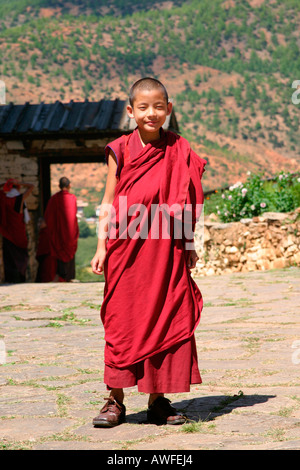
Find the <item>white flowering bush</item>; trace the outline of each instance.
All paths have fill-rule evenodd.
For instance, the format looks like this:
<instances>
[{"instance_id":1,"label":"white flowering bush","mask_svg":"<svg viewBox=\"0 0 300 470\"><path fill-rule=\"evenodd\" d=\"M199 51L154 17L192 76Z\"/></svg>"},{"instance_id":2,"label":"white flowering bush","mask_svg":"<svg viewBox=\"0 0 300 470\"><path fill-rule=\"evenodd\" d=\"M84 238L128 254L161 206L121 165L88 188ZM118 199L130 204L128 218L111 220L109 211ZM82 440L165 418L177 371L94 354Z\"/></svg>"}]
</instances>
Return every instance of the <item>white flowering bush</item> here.
<instances>
[{"instance_id":1,"label":"white flowering bush","mask_svg":"<svg viewBox=\"0 0 300 470\"><path fill-rule=\"evenodd\" d=\"M238 182L233 185L227 190L223 191L221 198L221 202L216 207L218 215L221 221L226 222L237 221L243 218L251 218L259 215L266 211L285 212L291 211L300 204L300 178L288 173L280 172L272 183L263 182L262 175L255 175L248 172L248 177L245 183Z\"/></svg>"},{"instance_id":2,"label":"white flowering bush","mask_svg":"<svg viewBox=\"0 0 300 470\"><path fill-rule=\"evenodd\" d=\"M292 211L296 207L300 205L300 178L288 173L282 172L276 176L274 188L274 195L273 197L275 210L281 212L285 212Z\"/></svg>"}]
</instances>

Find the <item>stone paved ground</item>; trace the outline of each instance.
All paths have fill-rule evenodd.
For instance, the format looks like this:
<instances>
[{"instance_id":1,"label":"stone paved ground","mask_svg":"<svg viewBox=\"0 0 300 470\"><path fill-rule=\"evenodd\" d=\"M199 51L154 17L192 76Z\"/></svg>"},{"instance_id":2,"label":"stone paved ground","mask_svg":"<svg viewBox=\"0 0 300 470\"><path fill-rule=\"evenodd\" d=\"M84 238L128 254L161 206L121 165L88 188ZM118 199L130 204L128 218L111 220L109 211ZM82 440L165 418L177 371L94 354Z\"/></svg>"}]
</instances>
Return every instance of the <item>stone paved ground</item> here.
<instances>
[{"instance_id":1,"label":"stone paved ground","mask_svg":"<svg viewBox=\"0 0 300 470\"><path fill-rule=\"evenodd\" d=\"M125 450L175 450L220 449L233 450L300 449L300 344L299 313L300 269L290 268L284 270L235 274L197 279L205 301L201 322L196 335L200 368L204 384L191 386L191 393L169 395L173 404L188 415L189 423L179 427L157 426L146 423L147 396L139 393L135 387L128 389L126 394L127 422L114 429L93 428L91 422L101 406L107 393L102 382L104 338L99 316L103 284L93 283L3 285L0 288L0 315L1 321L0 344L6 348L6 362L0 366L0 449L63 450Z\"/></svg>"}]
</instances>

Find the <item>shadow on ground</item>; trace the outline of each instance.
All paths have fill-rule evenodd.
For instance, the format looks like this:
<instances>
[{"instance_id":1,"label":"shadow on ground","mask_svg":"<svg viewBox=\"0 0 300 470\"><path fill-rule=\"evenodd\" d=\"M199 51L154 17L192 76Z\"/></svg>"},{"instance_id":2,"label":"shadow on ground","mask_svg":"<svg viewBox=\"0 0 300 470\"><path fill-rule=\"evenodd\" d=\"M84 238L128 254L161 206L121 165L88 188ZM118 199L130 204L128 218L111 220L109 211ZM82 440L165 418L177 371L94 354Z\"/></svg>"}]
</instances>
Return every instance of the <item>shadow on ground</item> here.
<instances>
[{"instance_id":1,"label":"shadow on ground","mask_svg":"<svg viewBox=\"0 0 300 470\"><path fill-rule=\"evenodd\" d=\"M178 402L172 402L172 404L178 411L183 412L189 421L196 421L194 422L204 421L208 422L213 420L217 417L230 413L235 409L249 407L267 402L268 400L276 397L276 395L260 395L256 394L252 395L246 395L240 393L232 396L223 395L208 397L195 398ZM147 424L147 415L146 410L136 413L126 414L126 422L130 423Z\"/></svg>"}]
</instances>

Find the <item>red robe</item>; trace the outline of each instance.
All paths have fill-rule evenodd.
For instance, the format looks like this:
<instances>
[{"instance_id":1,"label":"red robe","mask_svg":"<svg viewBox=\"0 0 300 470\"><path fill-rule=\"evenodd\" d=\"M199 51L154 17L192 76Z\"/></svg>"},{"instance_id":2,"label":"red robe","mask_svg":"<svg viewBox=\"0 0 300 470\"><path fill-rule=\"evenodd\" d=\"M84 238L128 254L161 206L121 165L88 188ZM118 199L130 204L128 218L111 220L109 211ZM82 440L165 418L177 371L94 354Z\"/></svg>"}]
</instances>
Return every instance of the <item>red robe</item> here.
<instances>
[{"instance_id":1,"label":"red robe","mask_svg":"<svg viewBox=\"0 0 300 470\"><path fill-rule=\"evenodd\" d=\"M23 249L27 249L28 241L26 232L26 228L24 220L24 214L16 211L15 209L16 197L7 197L5 193L1 189L0 194L0 232L2 235L16 246Z\"/></svg>"},{"instance_id":2,"label":"red robe","mask_svg":"<svg viewBox=\"0 0 300 470\"><path fill-rule=\"evenodd\" d=\"M149 360L160 358L183 348L188 344L190 357L192 350L196 358L194 332L199 322L203 303L202 296L187 267L184 238L174 238L174 229L178 213L170 218L169 229L170 236L163 238L154 234L151 212L154 205L166 204L179 206L182 214L185 204L192 204L193 227L197 217L196 204L203 204L203 193L201 179L206 161L198 157L191 149L187 141L171 132L162 132L161 138L142 147L137 129L129 139L122 137L111 143L108 147L115 153L118 163L117 176L119 180L116 187L113 205L115 213L112 218L107 247L107 254L104 269L106 283L101 311L101 317L105 331L105 353L106 375L109 379L117 371L132 370L142 364L148 364ZM126 236L126 227L135 227L139 213L132 211L130 215L126 214L125 221L120 209L120 198L127 196L127 209L136 204L142 204L147 210L139 225L141 231L148 230L148 238ZM155 391L166 392L171 390L150 390L149 380L143 391L154 393ZM156 366L152 362L151 369ZM107 383L114 387L118 385Z\"/></svg>"},{"instance_id":3,"label":"red robe","mask_svg":"<svg viewBox=\"0 0 300 470\"><path fill-rule=\"evenodd\" d=\"M52 196L48 202L44 217L47 225L50 239L51 249L51 255L60 260L66 263L70 261L74 258L77 248L79 233L78 223L76 215L77 211L77 204L75 195L66 190L62 190Z\"/></svg>"},{"instance_id":4,"label":"red robe","mask_svg":"<svg viewBox=\"0 0 300 470\"><path fill-rule=\"evenodd\" d=\"M44 283L53 281L55 277L56 271L56 258L51 255L51 248L50 244L49 231L48 227L40 228L38 242L36 254L36 258L39 264L36 282Z\"/></svg>"}]
</instances>

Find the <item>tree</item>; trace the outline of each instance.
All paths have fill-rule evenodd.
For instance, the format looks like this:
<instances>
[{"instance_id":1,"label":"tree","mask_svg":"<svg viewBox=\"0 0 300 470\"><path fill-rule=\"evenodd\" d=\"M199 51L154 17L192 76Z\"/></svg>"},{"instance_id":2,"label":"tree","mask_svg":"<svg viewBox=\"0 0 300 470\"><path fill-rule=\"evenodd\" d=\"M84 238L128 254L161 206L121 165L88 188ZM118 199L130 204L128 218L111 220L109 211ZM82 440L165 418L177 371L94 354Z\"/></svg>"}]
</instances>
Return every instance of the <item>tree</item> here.
<instances>
[{"instance_id":1,"label":"tree","mask_svg":"<svg viewBox=\"0 0 300 470\"><path fill-rule=\"evenodd\" d=\"M91 205L89 205L83 208L83 213L86 218L94 217L95 215L95 208Z\"/></svg>"},{"instance_id":2,"label":"tree","mask_svg":"<svg viewBox=\"0 0 300 470\"><path fill-rule=\"evenodd\" d=\"M81 220L78 225L79 227L79 237L82 238L86 238L90 236L91 236L91 232L90 228L85 220Z\"/></svg>"}]
</instances>

